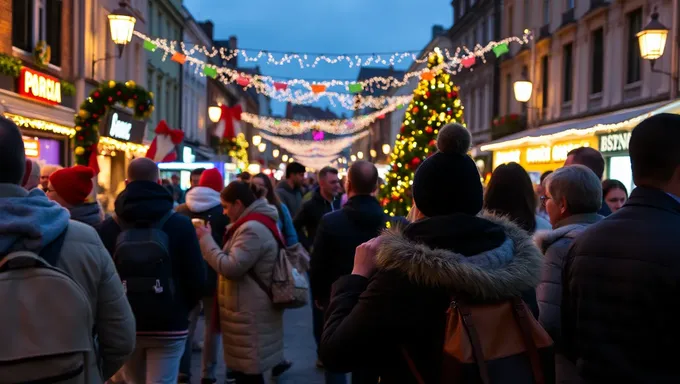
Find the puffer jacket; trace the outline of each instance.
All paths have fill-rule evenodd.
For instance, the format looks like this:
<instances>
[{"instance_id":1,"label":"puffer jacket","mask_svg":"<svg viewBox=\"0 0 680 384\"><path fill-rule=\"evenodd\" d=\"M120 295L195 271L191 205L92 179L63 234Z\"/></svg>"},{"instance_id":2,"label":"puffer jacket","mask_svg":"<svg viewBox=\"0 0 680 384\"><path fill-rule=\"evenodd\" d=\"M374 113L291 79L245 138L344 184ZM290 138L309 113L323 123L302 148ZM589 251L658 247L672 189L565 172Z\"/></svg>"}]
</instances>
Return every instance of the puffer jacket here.
<instances>
[{"instance_id":1,"label":"puffer jacket","mask_svg":"<svg viewBox=\"0 0 680 384\"><path fill-rule=\"evenodd\" d=\"M249 274L251 268L265 285L270 285L273 267L279 251L278 243L267 227L257 221L248 221L240 226L221 250L211 236L204 236L200 241L203 257L217 272L219 276L218 288L219 312L225 363L232 370L248 374L261 374L271 369L283 360L283 311L274 308L269 297ZM253 212L265 215L276 221L278 217L277 209L263 200L257 200L246 209L241 218Z\"/></svg>"},{"instance_id":2,"label":"puffer jacket","mask_svg":"<svg viewBox=\"0 0 680 384\"><path fill-rule=\"evenodd\" d=\"M48 199L40 189L32 189L30 193L17 185L7 184L0 184L0 255L18 249L36 251L56 240L59 235L67 230L56 266L76 281L86 293L90 303L94 320L93 333L98 339L98 357L93 352L88 358L89 365L85 368L89 383L103 383L116 373L133 351L135 343L135 320L123 290L123 287L112 260L93 227L70 219L68 211ZM25 335L26 340L47 335Z\"/></svg>"},{"instance_id":3,"label":"puffer jacket","mask_svg":"<svg viewBox=\"0 0 680 384\"><path fill-rule=\"evenodd\" d=\"M534 241L544 254L544 263L541 275L541 280L537 288L537 297L539 308L539 322L558 345L560 340L561 325L562 277L567 254L573 240L589 226L601 220L603 217L595 213L585 214L574 215L558 222L553 231L539 231L534 236Z\"/></svg>"},{"instance_id":4,"label":"puffer jacket","mask_svg":"<svg viewBox=\"0 0 680 384\"><path fill-rule=\"evenodd\" d=\"M78 221L89 225L95 227L101 224L104 219L104 215L101 207L98 202L92 202L90 203L86 203L69 208L70 215L72 220Z\"/></svg>"}]
</instances>

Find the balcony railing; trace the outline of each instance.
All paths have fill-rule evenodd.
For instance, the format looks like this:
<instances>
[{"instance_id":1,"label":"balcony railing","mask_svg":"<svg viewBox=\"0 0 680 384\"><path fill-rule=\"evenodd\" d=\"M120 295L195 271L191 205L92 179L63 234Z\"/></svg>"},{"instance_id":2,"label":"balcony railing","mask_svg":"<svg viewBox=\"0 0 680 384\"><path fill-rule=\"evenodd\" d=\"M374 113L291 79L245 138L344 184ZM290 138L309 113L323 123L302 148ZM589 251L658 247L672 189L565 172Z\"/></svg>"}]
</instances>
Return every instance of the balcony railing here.
<instances>
[{"instance_id":1,"label":"balcony railing","mask_svg":"<svg viewBox=\"0 0 680 384\"><path fill-rule=\"evenodd\" d=\"M610 0L591 0L591 4L590 9L591 10L602 7L608 6L612 3L611 2Z\"/></svg>"},{"instance_id":2,"label":"balcony railing","mask_svg":"<svg viewBox=\"0 0 680 384\"><path fill-rule=\"evenodd\" d=\"M575 22L575 12L573 7L562 14L562 22L561 26L564 26L571 23Z\"/></svg>"},{"instance_id":3,"label":"balcony railing","mask_svg":"<svg viewBox=\"0 0 680 384\"><path fill-rule=\"evenodd\" d=\"M539 29L539 33L538 40L546 38L550 36L550 24L548 23L544 25Z\"/></svg>"}]
</instances>

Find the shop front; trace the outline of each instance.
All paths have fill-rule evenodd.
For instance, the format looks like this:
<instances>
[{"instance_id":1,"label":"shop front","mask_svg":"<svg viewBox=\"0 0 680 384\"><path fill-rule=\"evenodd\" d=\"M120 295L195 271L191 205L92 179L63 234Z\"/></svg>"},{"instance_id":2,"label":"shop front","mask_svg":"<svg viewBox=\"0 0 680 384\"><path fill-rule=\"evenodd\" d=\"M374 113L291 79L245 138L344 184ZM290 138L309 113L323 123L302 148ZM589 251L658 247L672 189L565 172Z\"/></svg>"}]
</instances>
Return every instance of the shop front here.
<instances>
[{"instance_id":1,"label":"shop front","mask_svg":"<svg viewBox=\"0 0 680 384\"><path fill-rule=\"evenodd\" d=\"M630 158L628 151L629 143L632 132L627 130L604 134L599 136L599 149L605 159L605 165L606 169L605 176L606 179L613 179L621 181L630 191L634 188Z\"/></svg>"},{"instance_id":2,"label":"shop front","mask_svg":"<svg viewBox=\"0 0 680 384\"><path fill-rule=\"evenodd\" d=\"M51 164L55 165L68 166L72 164L71 138L75 133L73 126L73 116L75 112L69 105L72 101L62 94L61 80L45 73L23 66L20 70L18 78L8 82L2 82L3 86L0 90L1 105L0 110L3 116L13 121L20 129L22 133L27 157L36 160L42 165Z\"/></svg>"},{"instance_id":3,"label":"shop front","mask_svg":"<svg viewBox=\"0 0 680 384\"><path fill-rule=\"evenodd\" d=\"M98 184L97 197L106 211L112 211L115 198L125 187L126 169L132 159L145 156L148 146L142 144L146 127L146 121L135 119L132 114L121 108L113 107L108 112L101 120L99 126L100 138L98 146L98 153L97 160L100 171L97 177Z\"/></svg>"}]
</instances>

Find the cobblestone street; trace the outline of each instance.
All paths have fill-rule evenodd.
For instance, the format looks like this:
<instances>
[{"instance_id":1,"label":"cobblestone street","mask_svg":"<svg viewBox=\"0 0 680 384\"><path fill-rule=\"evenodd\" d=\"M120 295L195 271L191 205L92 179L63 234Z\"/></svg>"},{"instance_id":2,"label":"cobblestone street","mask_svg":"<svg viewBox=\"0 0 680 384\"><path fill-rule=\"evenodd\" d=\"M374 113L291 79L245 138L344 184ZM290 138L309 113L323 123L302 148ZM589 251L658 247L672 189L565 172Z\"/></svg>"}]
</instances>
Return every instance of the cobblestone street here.
<instances>
[{"instance_id":1,"label":"cobblestone street","mask_svg":"<svg viewBox=\"0 0 680 384\"><path fill-rule=\"evenodd\" d=\"M297 310L287 310L284 315L285 339L285 357L294 363L291 369L275 381L271 379L271 383L288 384L324 384L323 371L315 368L316 356L316 348L312 332L312 321L311 310L308 306ZM194 352L192 360L192 371L194 375L191 383L200 383L200 362L201 356L200 352ZM218 369L218 383L224 383L225 365L220 356L220 365ZM200 320L196 335L202 335L203 321Z\"/></svg>"}]
</instances>

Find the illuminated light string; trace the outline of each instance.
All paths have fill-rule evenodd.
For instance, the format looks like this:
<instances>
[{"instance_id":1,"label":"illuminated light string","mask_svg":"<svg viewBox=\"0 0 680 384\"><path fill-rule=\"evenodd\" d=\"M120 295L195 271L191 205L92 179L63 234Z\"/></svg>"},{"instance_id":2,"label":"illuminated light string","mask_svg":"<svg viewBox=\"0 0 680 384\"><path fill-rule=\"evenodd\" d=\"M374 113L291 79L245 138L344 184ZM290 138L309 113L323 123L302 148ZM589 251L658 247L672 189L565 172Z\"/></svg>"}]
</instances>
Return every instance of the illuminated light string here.
<instances>
[{"instance_id":1,"label":"illuminated light string","mask_svg":"<svg viewBox=\"0 0 680 384\"><path fill-rule=\"evenodd\" d=\"M315 169L320 169L333 163L333 161L337 159L338 154L331 156L318 157L300 156L294 156L294 160L310 168Z\"/></svg>"},{"instance_id":2,"label":"illuminated light string","mask_svg":"<svg viewBox=\"0 0 680 384\"><path fill-rule=\"evenodd\" d=\"M61 125L38 119L34 119L6 112L3 115L14 122L18 127L29 128L56 133L57 134L73 137L77 131L73 127L69 127Z\"/></svg>"},{"instance_id":3,"label":"illuminated light string","mask_svg":"<svg viewBox=\"0 0 680 384\"><path fill-rule=\"evenodd\" d=\"M356 141L366 137L370 132L367 130L349 136L320 141L312 141L286 138L270 135L265 133L261 133L262 138L269 141L278 146L284 149L295 156L318 157L335 156Z\"/></svg>"},{"instance_id":4,"label":"illuminated light string","mask_svg":"<svg viewBox=\"0 0 680 384\"><path fill-rule=\"evenodd\" d=\"M395 99L382 109L369 114L349 119L315 120L290 120L265 117L245 112L241 114L242 121L251 124L256 128L276 134L285 136L301 134L313 130L317 130L339 135L352 133L360 131L368 126L378 119L385 118L385 115L403 107L412 100L412 96L402 96Z\"/></svg>"},{"instance_id":5,"label":"illuminated light string","mask_svg":"<svg viewBox=\"0 0 680 384\"><path fill-rule=\"evenodd\" d=\"M471 50L464 46L456 48L452 53L446 48L443 53L439 48L434 48L437 53L447 57L440 65L429 69L425 68L406 73L403 77L399 78L392 76L376 76L360 81L338 80L333 79L311 82L303 79L277 80L273 77L264 75L252 75L224 66L215 66L195 56L197 47L187 50L184 42L179 43L182 54L175 49L177 42L161 38L151 38L136 30L134 35L143 40L145 49L153 52L157 49L161 49L164 53L162 60L166 60L170 56L174 61L184 64L188 62L196 66L196 72L202 70L204 75L212 77L219 75L223 81L230 83L236 83L246 89L252 87L262 93L271 88L275 91L284 91L296 86L301 86L306 90L315 93L325 92L330 87L341 86L351 93L372 92L376 89L388 90L393 87L400 87L409 83L412 78L419 77L442 70L455 74L464 68L471 68L479 57L485 63L485 55L493 50L497 57L508 52L508 45L512 43L526 44L531 40L532 36L528 30L522 37L514 36L498 41L490 41L486 45L476 44ZM200 53L212 58L219 52L224 53L224 48L218 49L213 47L209 53ZM417 61L424 63L429 55L423 55L423 59ZM229 60L229 56L223 56L223 60ZM207 47L202 48L207 51Z\"/></svg>"},{"instance_id":6,"label":"illuminated light string","mask_svg":"<svg viewBox=\"0 0 680 384\"><path fill-rule=\"evenodd\" d=\"M144 145L127 142L122 142L105 136L101 136L99 140L98 147L100 151L104 152L121 151L126 153L130 157L145 157L149 147L148 145Z\"/></svg>"}]
</instances>

